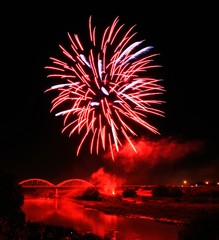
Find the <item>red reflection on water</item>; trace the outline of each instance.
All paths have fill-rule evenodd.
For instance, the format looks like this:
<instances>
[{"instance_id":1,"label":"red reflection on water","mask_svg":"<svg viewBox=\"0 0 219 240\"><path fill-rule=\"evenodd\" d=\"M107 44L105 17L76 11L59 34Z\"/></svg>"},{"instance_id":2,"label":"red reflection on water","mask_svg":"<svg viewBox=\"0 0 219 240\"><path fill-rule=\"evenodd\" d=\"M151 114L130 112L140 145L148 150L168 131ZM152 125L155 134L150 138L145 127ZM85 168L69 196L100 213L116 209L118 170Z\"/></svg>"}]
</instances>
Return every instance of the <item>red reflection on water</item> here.
<instances>
[{"instance_id":1,"label":"red reflection on water","mask_svg":"<svg viewBox=\"0 0 219 240\"><path fill-rule=\"evenodd\" d=\"M23 206L23 211L25 212L26 216L26 220L35 221L44 221L54 214L54 210L56 207L55 205L57 201L54 199L47 199L45 202L45 199L25 199L25 202Z\"/></svg>"},{"instance_id":2,"label":"red reflection on water","mask_svg":"<svg viewBox=\"0 0 219 240\"><path fill-rule=\"evenodd\" d=\"M177 232L181 227L176 225L160 223L143 219L133 218L128 218L104 214L98 211L90 210L86 209L82 206L70 200L58 199L25 199L23 210L26 215L26 220L35 221L41 221L45 223L64 226L71 227L80 232L86 233L91 232L103 238L108 237L113 240L161 240L177 240Z\"/></svg>"},{"instance_id":3,"label":"red reflection on water","mask_svg":"<svg viewBox=\"0 0 219 240\"><path fill-rule=\"evenodd\" d=\"M104 237L106 233L110 231L112 225L116 225L117 220L117 216L107 215L99 213L101 212L89 210L89 211L82 206L78 204L71 201L64 200L50 199L25 199L25 203L23 207L23 211L25 212L26 216L26 220L35 221L40 221L56 225L70 226L79 231L92 232L102 237Z\"/></svg>"}]
</instances>

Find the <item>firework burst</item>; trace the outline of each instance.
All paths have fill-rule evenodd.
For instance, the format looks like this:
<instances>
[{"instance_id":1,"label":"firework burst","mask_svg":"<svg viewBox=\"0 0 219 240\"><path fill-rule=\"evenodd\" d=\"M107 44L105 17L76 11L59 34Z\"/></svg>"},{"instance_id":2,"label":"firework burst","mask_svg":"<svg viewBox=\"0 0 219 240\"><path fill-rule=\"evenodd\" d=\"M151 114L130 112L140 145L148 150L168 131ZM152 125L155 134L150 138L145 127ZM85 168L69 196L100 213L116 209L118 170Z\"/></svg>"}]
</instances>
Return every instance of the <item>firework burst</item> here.
<instances>
[{"instance_id":1,"label":"firework burst","mask_svg":"<svg viewBox=\"0 0 219 240\"><path fill-rule=\"evenodd\" d=\"M52 64L45 67L52 72L47 76L60 81L45 91L56 91L57 95L52 102L51 112L56 111L56 116L62 116L64 125L62 132L68 131L70 136L76 133L81 136L77 150L77 156L86 140L89 141L90 153L96 152L97 155L101 150L106 150L110 149L113 160L114 158L113 150L119 151L119 148L122 144L122 139L126 139L136 152L135 146L132 143L131 136L137 136L136 132L131 125L140 125L144 128L154 133L159 134L158 130L147 121L147 117L151 114L160 116L164 116L164 112L157 108L163 101L157 99L157 96L163 93L164 89L160 84L160 80L146 75L147 71L152 68L156 68L161 66L153 64L153 58L159 54L149 54L153 46L143 46L145 40L137 41L133 41L136 34L133 26L127 30L124 30L125 24L119 25L119 17L115 18L112 24L106 28L101 39L96 37L96 28L92 26L90 15L89 22L89 37L91 46L87 52L84 47L77 34L71 35L68 33L70 44L69 50L60 45L63 54L64 60L51 57Z\"/></svg>"}]
</instances>

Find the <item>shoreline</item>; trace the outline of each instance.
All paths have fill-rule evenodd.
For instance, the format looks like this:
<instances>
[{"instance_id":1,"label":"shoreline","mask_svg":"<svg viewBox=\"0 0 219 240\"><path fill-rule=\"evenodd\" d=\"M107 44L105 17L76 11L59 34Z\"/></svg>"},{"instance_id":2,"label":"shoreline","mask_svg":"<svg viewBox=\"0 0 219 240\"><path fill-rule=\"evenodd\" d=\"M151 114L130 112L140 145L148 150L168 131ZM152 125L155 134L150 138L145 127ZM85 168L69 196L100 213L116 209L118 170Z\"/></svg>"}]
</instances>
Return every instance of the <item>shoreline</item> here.
<instances>
[{"instance_id":1,"label":"shoreline","mask_svg":"<svg viewBox=\"0 0 219 240\"><path fill-rule=\"evenodd\" d=\"M208 203L188 203L184 202L162 201L151 200L149 201L140 203L132 202L124 200L120 201L115 201L111 200L107 201L103 200L103 201L76 200L72 200L77 203L84 206L83 207L92 211L96 210L107 214L113 215L130 218L139 218L151 221L161 222L165 223L174 224L186 225L199 218L207 217L206 219L210 218L213 216L219 217L219 204L217 203L212 204Z\"/></svg>"},{"instance_id":2,"label":"shoreline","mask_svg":"<svg viewBox=\"0 0 219 240\"><path fill-rule=\"evenodd\" d=\"M106 211L97 209L98 208L92 207L85 207L84 204L83 204L79 203L84 206L84 208L90 211L98 211L107 214L111 215L115 215L119 217L131 218L142 219L149 221L162 222L162 223L177 224L182 225L190 223L185 221L173 219L161 218L156 218L148 216L144 216L137 214L129 214L131 215L125 214L116 214L110 213Z\"/></svg>"}]
</instances>

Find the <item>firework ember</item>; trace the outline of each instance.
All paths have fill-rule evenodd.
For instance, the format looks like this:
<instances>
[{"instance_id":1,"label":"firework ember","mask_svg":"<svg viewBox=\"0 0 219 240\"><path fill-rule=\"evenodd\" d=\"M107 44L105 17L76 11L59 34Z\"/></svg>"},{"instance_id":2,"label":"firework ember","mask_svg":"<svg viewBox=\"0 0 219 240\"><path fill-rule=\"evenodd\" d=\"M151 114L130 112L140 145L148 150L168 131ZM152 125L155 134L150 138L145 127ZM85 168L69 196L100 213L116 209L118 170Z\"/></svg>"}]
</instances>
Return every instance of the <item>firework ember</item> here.
<instances>
[{"instance_id":1,"label":"firework ember","mask_svg":"<svg viewBox=\"0 0 219 240\"><path fill-rule=\"evenodd\" d=\"M152 115L164 116L164 112L156 107L164 102L157 99L158 95L163 94L165 88L160 85L161 79L157 79L147 75L149 69L160 67L161 66L153 64L155 56L160 55L155 53L151 53L153 46L144 46L145 40L134 41L136 33L133 26L127 30L124 30L125 25L119 25L119 17L115 18L111 26L106 28L101 39L97 36L95 27L92 27L91 16L89 17L89 44L90 48L86 50L77 34L72 35L68 33L70 45L68 50L62 46L60 46L64 58L63 60L51 57L52 64L45 67L52 72L47 77L57 79L57 83L45 91L56 91L57 95L52 102L51 112L56 111L56 116L62 116L64 124L62 132L68 131L70 136L76 133L81 136L77 150L77 156L83 145L88 140L91 154L95 153L99 154L100 150L111 150L112 159L114 159L114 150L119 151L119 147L122 146L122 140L127 140L135 152L135 147L132 143L131 136L137 137L136 129L134 130L133 125L141 126L146 129L156 134L159 134L158 130L147 121L148 115Z\"/></svg>"}]
</instances>

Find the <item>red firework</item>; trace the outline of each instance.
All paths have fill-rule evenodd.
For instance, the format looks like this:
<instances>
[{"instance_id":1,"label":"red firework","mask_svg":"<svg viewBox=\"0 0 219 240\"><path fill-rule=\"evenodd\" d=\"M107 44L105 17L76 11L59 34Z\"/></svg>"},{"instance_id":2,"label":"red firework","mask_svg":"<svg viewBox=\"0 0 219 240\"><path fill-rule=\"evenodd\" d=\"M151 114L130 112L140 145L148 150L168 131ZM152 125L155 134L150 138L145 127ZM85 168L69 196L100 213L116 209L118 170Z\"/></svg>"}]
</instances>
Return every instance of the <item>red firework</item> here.
<instances>
[{"instance_id":1,"label":"red firework","mask_svg":"<svg viewBox=\"0 0 219 240\"><path fill-rule=\"evenodd\" d=\"M53 98L51 112L57 110L56 116L62 115L64 124L62 132L68 129L70 136L76 132L82 136L77 149L77 156L86 138L89 142L91 155L95 150L97 155L101 149L106 150L109 146L113 160L114 158L113 152L114 148L118 151L122 144L121 139L125 138L136 152L135 146L132 143L130 136L138 136L131 126L131 121L140 125L154 133L159 134L157 129L146 121L147 116L151 114L155 115L164 116L164 112L154 107L164 102L156 99L156 96L164 92L164 88L159 84L161 80L150 77L145 75L148 69L159 67L153 64L153 58L159 54L147 54L154 47L148 46L141 48L144 41L132 41L137 32L133 32L134 26L124 31L124 25L118 25L119 19L117 16L111 25L106 28L100 41L97 44L96 29L92 27L90 16L89 21L89 34L91 45L89 52L85 51L77 33L72 36L68 33L71 48L68 52L64 47L60 46L66 60L61 60L51 57L52 62L51 66L46 66L46 68L53 71L48 76L59 80L60 84L55 85L45 91L53 90L58 92L57 98Z\"/></svg>"}]
</instances>

